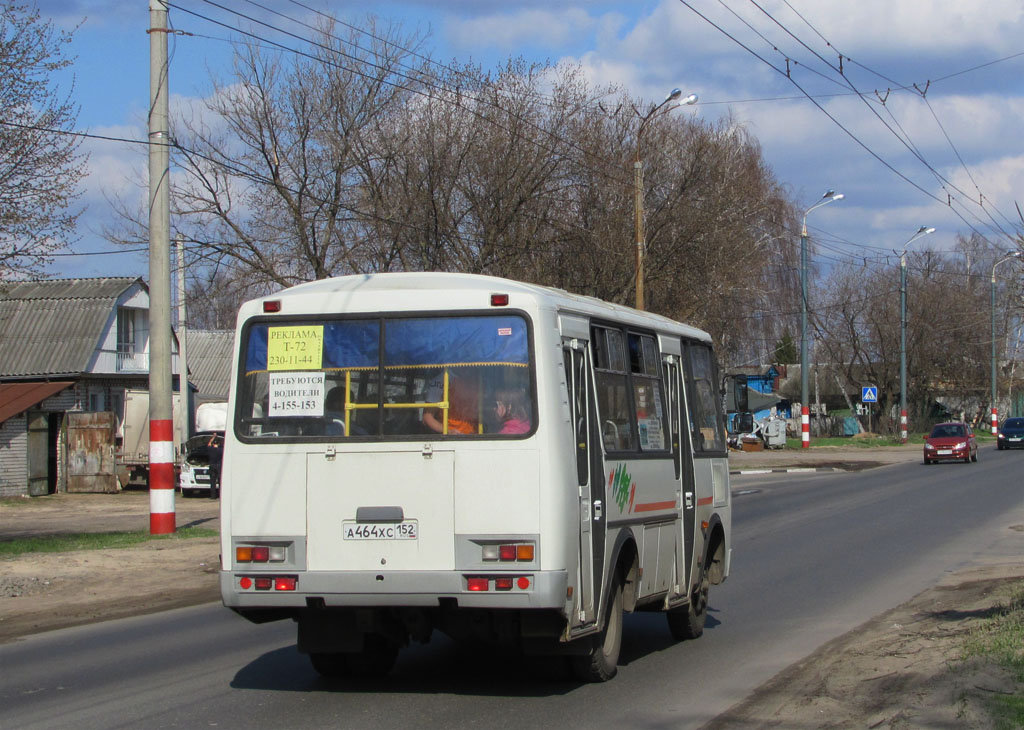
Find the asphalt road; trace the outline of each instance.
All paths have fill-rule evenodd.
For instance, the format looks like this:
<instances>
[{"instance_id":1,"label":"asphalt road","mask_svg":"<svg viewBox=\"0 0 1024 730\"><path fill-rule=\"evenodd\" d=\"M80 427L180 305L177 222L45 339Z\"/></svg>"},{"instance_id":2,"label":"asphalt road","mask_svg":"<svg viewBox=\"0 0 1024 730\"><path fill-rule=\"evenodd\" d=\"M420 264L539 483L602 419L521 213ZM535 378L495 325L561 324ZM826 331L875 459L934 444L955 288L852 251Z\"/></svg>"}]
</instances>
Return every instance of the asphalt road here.
<instances>
[{"instance_id":1,"label":"asphalt road","mask_svg":"<svg viewBox=\"0 0 1024 730\"><path fill-rule=\"evenodd\" d=\"M695 728L727 709L773 675L826 642L936 583L945 573L980 562L1024 555L1024 534L1009 527L1024 524L1024 499L1019 474L1024 454L985 448L977 465L903 463L854 473L769 474L734 477L734 572L725 585L712 589L708 625L703 639L674 644L661 614L627 616L619 676L608 684L590 685L537 679L537 668L513 659L464 650L437 636L429 645L406 649L388 680L332 683L319 678L294 648L294 625L287 622L253 626L215 604L37 635L0 648L0 728L248 728L559 728Z\"/></svg>"}]
</instances>

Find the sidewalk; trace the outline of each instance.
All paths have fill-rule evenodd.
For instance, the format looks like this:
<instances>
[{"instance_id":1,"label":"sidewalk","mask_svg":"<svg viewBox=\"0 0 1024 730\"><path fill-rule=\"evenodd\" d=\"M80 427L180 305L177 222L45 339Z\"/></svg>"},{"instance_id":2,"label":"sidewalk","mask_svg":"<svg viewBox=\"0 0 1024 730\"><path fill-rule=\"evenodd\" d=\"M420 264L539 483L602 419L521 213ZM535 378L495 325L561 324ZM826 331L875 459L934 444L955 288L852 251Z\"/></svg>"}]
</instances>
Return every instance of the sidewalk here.
<instances>
[{"instance_id":1,"label":"sidewalk","mask_svg":"<svg viewBox=\"0 0 1024 730\"><path fill-rule=\"evenodd\" d=\"M901 446L881 447L830 446L812 446L806 449L765 450L755 452L729 451L729 472L735 474L775 471L829 470L856 471L890 464L922 461L922 443Z\"/></svg>"}]
</instances>

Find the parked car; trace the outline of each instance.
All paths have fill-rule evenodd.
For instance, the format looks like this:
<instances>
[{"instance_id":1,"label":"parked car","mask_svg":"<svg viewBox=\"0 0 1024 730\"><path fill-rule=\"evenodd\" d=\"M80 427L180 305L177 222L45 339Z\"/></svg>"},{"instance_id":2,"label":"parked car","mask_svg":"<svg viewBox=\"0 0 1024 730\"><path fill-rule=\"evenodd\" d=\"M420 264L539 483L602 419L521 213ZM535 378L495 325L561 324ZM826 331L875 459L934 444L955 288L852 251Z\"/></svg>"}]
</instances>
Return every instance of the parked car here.
<instances>
[{"instance_id":1,"label":"parked car","mask_svg":"<svg viewBox=\"0 0 1024 730\"><path fill-rule=\"evenodd\" d=\"M970 425L964 422L948 422L936 424L930 434L925 438L924 451L924 463L929 464L939 461L951 460L968 462L976 462L978 458L977 454L978 448L974 433Z\"/></svg>"},{"instance_id":2,"label":"parked car","mask_svg":"<svg viewBox=\"0 0 1024 730\"><path fill-rule=\"evenodd\" d=\"M1006 418L998 430L997 447L1000 450L1012 448L1024 448L1024 418L1014 417L1016 418Z\"/></svg>"},{"instance_id":3,"label":"parked car","mask_svg":"<svg viewBox=\"0 0 1024 730\"><path fill-rule=\"evenodd\" d=\"M220 489L220 477L223 453L227 403L222 402L210 402L199 405L196 415L197 434L186 442L179 477L179 486L182 496L196 495L204 492L212 498L218 498Z\"/></svg>"}]
</instances>

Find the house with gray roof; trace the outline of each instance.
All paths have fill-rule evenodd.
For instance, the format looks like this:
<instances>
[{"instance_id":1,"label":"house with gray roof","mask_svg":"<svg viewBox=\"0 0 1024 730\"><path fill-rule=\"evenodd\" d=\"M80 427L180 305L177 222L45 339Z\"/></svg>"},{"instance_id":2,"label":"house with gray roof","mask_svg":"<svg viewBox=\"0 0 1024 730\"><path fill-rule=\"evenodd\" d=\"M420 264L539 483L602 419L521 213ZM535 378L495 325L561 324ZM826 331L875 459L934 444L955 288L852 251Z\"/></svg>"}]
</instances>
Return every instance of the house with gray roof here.
<instances>
[{"instance_id":1,"label":"house with gray roof","mask_svg":"<svg viewBox=\"0 0 1024 730\"><path fill-rule=\"evenodd\" d=\"M15 282L0 285L0 496L37 495L65 491L111 491L113 450L107 447L112 440L116 444L126 391L148 389L149 363L149 290L142 278L114 277ZM177 372L177 342L172 340L172 369Z\"/></svg>"},{"instance_id":2,"label":"house with gray roof","mask_svg":"<svg viewBox=\"0 0 1024 730\"><path fill-rule=\"evenodd\" d=\"M234 331L188 329L186 354L189 381L195 392L196 404L213 401L228 401L234 344Z\"/></svg>"}]
</instances>

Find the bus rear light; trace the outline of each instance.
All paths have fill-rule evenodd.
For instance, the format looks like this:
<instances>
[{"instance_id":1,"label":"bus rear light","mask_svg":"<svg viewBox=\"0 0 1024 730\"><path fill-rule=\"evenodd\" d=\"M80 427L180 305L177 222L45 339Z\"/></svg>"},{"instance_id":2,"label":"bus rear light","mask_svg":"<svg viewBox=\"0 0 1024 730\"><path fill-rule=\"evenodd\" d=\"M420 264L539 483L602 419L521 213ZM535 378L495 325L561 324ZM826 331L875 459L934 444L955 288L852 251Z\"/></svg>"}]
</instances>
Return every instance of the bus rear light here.
<instances>
[{"instance_id":1,"label":"bus rear light","mask_svg":"<svg viewBox=\"0 0 1024 730\"><path fill-rule=\"evenodd\" d=\"M251 578L247 577L242 577L239 581L239 587L244 590L247 590L253 587L253 582Z\"/></svg>"},{"instance_id":2,"label":"bus rear light","mask_svg":"<svg viewBox=\"0 0 1024 730\"><path fill-rule=\"evenodd\" d=\"M467 578L467 590L475 592L489 591L489 580L486 578Z\"/></svg>"},{"instance_id":3,"label":"bus rear light","mask_svg":"<svg viewBox=\"0 0 1024 730\"><path fill-rule=\"evenodd\" d=\"M258 577L254 579L255 589L258 590L270 590L273 586L273 579L269 577Z\"/></svg>"},{"instance_id":4,"label":"bus rear light","mask_svg":"<svg viewBox=\"0 0 1024 730\"><path fill-rule=\"evenodd\" d=\"M532 543L511 543L513 544L492 545L494 544L483 545L481 549L481 556L484 561L521 562L530 562L534 560L535 554L535 545Z\"/></svg>"},{"instance_id":5,"label":"bus rear light","mask_svg":"<svg viewBox=\"0 0 1024 730\"><path fill-rule=\"evenodd\" d=\"M508 591L513 589L514 580L512 577L499 577L495 579L495 590L502 591Z\"/></svg>"},{"instance_id":6,"label":"bus rear light","mask_svg":"<svg viewBox=\"0 0 1024 730\"><path fill-rule=\"evenodd\" d=\"M236 562L241 563L252 563L285 562L287 555L287 548L284 546L236 546Z\"/></svg>"},{"instance_id":7,"label":"bus rear light","mask_svg":"<svg viewBox=\"0 0 1024 730\"><path fill-rule=\"evenodd\" d=\"M274 589L278 591L295 591L297 586L297 578L293 576L281 576L274 579Z\"/></svg>"},{"instance_id":8,"label":"bus rear light","mask_svg":"<svg viewBox=\"0 0 1024 730\"><path fill-rule=\"evenodd\" d=\"M276 313L281 311L281 300L267 300L263 302L263 313Z\"/></svg>"},{"instance_id":9,"label":"bus rear light","mask_svg":"<svg viewBox=\"0 0 1024 730\"><path fill-rule=\"evenodd\" d=\"M509 296L506 292L506 294L491 294L490 299L491 306L507 306L509 303Z\"/></svg>"},{"instance_id":10,"label":"bus rear light","mask_svg":"<svg viewBox=\"0 0 1024 730\"><path fill-rule=\"evenodd\" d=\"M518 578L517 583L517 587L522 590L526 590L530 588L530 577L523 576Z\"/></svg>"}]
</instances>

